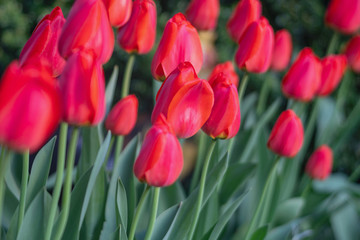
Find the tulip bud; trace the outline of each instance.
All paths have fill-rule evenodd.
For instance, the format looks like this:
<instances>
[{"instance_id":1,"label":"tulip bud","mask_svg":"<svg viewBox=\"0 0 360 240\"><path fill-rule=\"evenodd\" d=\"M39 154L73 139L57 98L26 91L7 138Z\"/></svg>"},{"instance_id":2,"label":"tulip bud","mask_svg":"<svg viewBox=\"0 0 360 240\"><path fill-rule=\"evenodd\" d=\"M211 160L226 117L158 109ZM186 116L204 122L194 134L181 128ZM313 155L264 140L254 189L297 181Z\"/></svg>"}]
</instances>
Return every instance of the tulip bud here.
<instances>
[{"instance_id":1,"label":"tulip bud","mask_svg":"<svg viewBox=\"0 0 360 240\"><path fill-rule=\"evenodd\" d=\"M281 84L282 86L282 91L287 97L295 99L301 101L310 101L315 95L319 87L321 79L321 65L320 60L313 52L310 48L304 48L299 54L297 58L288 71L284 77Z\"/></svg>"},{"instance_id":2,"label":"tulip bud","mask_svg":"<svg viewBox=\"0 0 360 240\"><path fill-rule=\"evenodd\" d=\"M132 0L103 0L105 6L108 12L109 18L111 25L116 27L118 28L122 26L129 20L131 12L132 6Z\"/></svg>"},{"instance_id":3,"label":"tulip bud","mask_svg":"<svg viewBox=\"0 0 360 240\"><path fill-rule=\"evenodd\" d=\"M346 55L349 66L354 72L359 73L360 73L360 35L356 35L350 40L346 47L345 54Z\"/></svg>"},{"instance_id":4,"label":"tulip bud","mask_svg":"<svg viewBox=\"0 0 360 240\"><path fill-rule=\"evenodd\" d=\"M304 131L303 126L301 120L295 113L295 112L289 109L281 113L274 126L270 134L267 144L268 148L277 154L281 156L288 157L294 157L298 153L302 146L303 142L304 135Z\"/></svg>"},{"instance_id":5,"label":"tulip bud","mask_svg":"<svg viewBox=\"0 0 360 240\"><path fill-rule=\"evenodd\" d=\"M186 62L179 65L167 78L162 85L157 95L155 106L151 118L153 123L157 120L160 114L164 114L177 136L181 138L188 138L196 134L208 119L210 115L214 102L214 95L210 85L206 80L199 79L191 63Z\"/></svg>"},{"instance_id":6,"label":"tulip bud","mask_svg":"<svg viewBox=\"0 0 360 240\"><path fill-rule=\"evenodd\" d=\"M141 54L145 54L149 52L152 48L154 44L156 35L156 23L157 19L156 12L156 6L153 0L134 0L131 15L129 21L123 26L118 30L117 39L118 43L123 49L129 53L133 52Z\"/></svg>"},{"instance_id":7,"label":"tulip bud","mask_svg":"<svg viewBox=\"0 0 360 240\"><path fill-rule=\"evenodd\" d=\"M38 150L47 139L54 132L60 121L62 108L56 80L52 78L50 66L45 66L48 62L44 59L34 59L27 61L25 65L21 68L16 61L12 62L5 71L0 83L0 143L10 148L21 152L27 150L31 152Z\"/></svg>"},{"instance_id":8,"label":"tulip bud","mask_svg":"<svg viewBox=\"0 0 360 240\"><path fill-rule=\"evenodd\" d=\"M167 23L165 27L164 32L152 61L151 69L153 77L158 80L163 81L171 72L177 68L179 64L187 61L191 63L195 69L197 74L200 70L203 62L203 55L199 36L196 30L186 19L182 13L178 13L171 18Z\"/></svg>"},{"instance_id":9,"label":"tulip bud","mask_svg":"<svg viewBox=\"0 0 360 240\"><path fill-rule=\"evenodd\" d=\"M306 172L311 178L321 180L325 180L331 173L333 162L333 154L331 148L330 148L326 145L322 145L312 154L308 161L306 165Z\"/></svg>"},{"instance_id":10,"label":"tulip bud","mask_svg":"<svg viewBox=\"0 0 360 240\"><path fill-rule=\"evenodd\" d=\"M114 46L114 38L113 31L110 24L107 11L102 0L77 0L71 9L59 40L59 53L65 58L69 58L73 52L84 49L85 50L93 50L101 64L106 63L110 58L112 54Z\"/></svg>"},{"instance_id":11,"label":"tulip bud","mask_svg":"<svg viewBox=\"0 0 360 240\"><path fill-rule=\"evenodd\" d=\"M341 32L346 34L350 34L356 32L360 27L360 0L332 0L330 3L325 15L325 22L331 27Z\"/></svg>"},{"instance_id":12,"label":"tulip bud","mask_svg":"<svg viewBox=\"0 0 360 240\"><path fill-rule=\"evenodd\" d=\"M236 86L232 83L229 76L225 73L219 73L214 79L211 84L211 86L214 92L214 105L210 116L207 121L202 128L203 131L211 137L215 139L216 138L227 139L234 137L237 133L240 127L241 116L240 115L240 108L238 94Z\"/></svg>"},{"instance_id":13,"label":"tulip bud","mask_svg":"<svg viewBox=\"0 0 360 240\"><path fill-rule=\"evenodd\" d=\"M101 64L98 62L94 53L90 51L78 51L69 58L60 79L60 86L62 94L62 99L64 107L63 116L63 121L67 122L74 125L95 125L103 119L105 112L105 87L103 70Z\"/></svg>"},{"instance_id":14,"label":"tulip bud","mask_svg":"<svg viewBox=\"0 0 360 240\"><path fill-rule=\"evenodd\" d=\"M105 122L105 127L113 133L111 134L120 135L126 135L130 133L134 127L137 119L138 105L138 100L135 95L129 95L118 102L113 108L110 112Z\"/></svg>"},{"instance_id":15,"label":"tulip bud","mask_svg":"<svg viewBox=\"0 0 360 240\"><path fill-rule=\"evenodd\" d=\"M183 155L180 143L174 134L169 123L166 121L165 117L161 114L147 133L144 140L142 147L134 165L134 171L135 175L141 182L145 182L149 185L159 187L163 187L171 185L178 179L183 167Z\"/></svg>"},{"instance_id":16,"label":"tulip bud","mask_svg":"<svg viewBox=\"0 0 360 240\"><path fill-rule=\"evenodd\" d=\"M230 18L226 26L229 34L232 39L236 42L238 42L245 31L250 24L255 21L259 20L261 16L262 8L260 1L256 0L240 0Z\"/></svg>"},{"instance_id":17,"label":"tulip bud","mask_svg":"<svg viewBox=\"0 0 360 240\"><path fill-rule=\"evenodd\" d=\"M292 39L290 34L287 30L283 29L278 31L275 34L275 41L274 48L271 65L271 68L276 71L282 71L286 69L286 68L289 64L291 58L292 52Z\"/></svg>"},{"instance_id":18,"label":"tulip bud","mask_svg":"<svg viewBox=\"0 0 360 240\"><path fill-rule=\"evenodd\" d=\"M218 18L220 11L220 7L219 0L192 0L189 5L186 11L186 15L188 19L195 28L199 30L212 30L216 28Z\"/></svg>"},{"instance_id":19,"label":"tulip bud","mask_svg":"<svg viewBox=\"0 0 360 240\"><path fill-rule=\"evenodd\" d=\"M65 61L60 55L58 49L58 43L62 28L65 22L65 19L63 15L60 7L55 7L52 12L44 17L37 25L28 41L26 43L20 54L19 60L20 66L24 66L25 62L32 58L36 57L40 57L46 60L50 63L52 75L54 78L60 75L65 65Z\"/></svg>"},{"instance_id":20,"label":"tulip bud","mask_svg":"<svg viewBox=\"0 0 360 240\"><path fill-rule=\"evenodd\" d=\"M239 41L239 47L237 51L235 56L235 60L239 69L245 68L247 71L255 73L262 73L267 71L271 64L272 56L274 45L274 32L267 19L262 16L258 21L251 23L242 36Z\"/></svg>"},{"instance_id":21,"label":"tulip bud","mask_svg":"<svg viewBox=\"0 0 360 240\"><path fill-rule=\"evenodd\" d=\"M347 61L345 56L343 55L330 55L321 60L322 70L321 77L321 81L319 87L317 91L317 95L322 96L326 96L330 94L337 87L341 80L344 74L346 67L346 65Z\"/></svg>"},{"instance_id":22,"label":"tulip bud","mask_svg":"<svg viewBox=\"0 0 360 240\"><path fill-rule=\"evenodd\" d=\"M231 61L227 61L227 62L222 63L215 66L215 67L208 78L209 84L212 85L212 83L216 77L219 73L223 73L226 74L231 83L233 83L236 87L237 89L239 82L239 78L237 74Z\"/></svg>"}]
</instances>

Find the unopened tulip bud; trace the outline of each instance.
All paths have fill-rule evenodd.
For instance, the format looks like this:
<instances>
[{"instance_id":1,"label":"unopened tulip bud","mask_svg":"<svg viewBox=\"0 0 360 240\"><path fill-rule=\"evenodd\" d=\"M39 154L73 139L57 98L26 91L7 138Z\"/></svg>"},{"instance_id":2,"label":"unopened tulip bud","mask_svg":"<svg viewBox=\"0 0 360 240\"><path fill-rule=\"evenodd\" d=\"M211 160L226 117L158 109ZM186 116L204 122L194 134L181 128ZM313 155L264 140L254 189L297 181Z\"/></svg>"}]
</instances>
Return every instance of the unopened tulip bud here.
<instances>
[{"instance_id":1,"label":"unopened tulip bud","mask_svg":"<svg viewBox=\"0 0 360 240\"><path fill-rule=\"evenodd\" d=\"M165 27L164 32L152 61L151 68L152 74L155 79L162 81L174 70L177 68L180 63L186 62L190 62L193 66L197 74L200 70L203 62L203 56L200 39L196 29L188 22L182 13L178 13L171 18L167 23Z\"/></svg>"},{"instance_id":2,"label":"unopened tulip bud","mask_svg":"<svg viewBox=\"0 0 360 240\"><path fill-rule=\"evenodd\" d=\"M346 47L345 54L346 55L349 67L355 72L358 73L360 73L360 35L356 35L350 40Z\"/></svg>"},{"instance_id":3,"label":"unopened tulip bud","mask_svg":"<svg viewBox=\"0 0 360 240\"><path fill-rule=\"evenodd\" d=\"M320 180L324 180L331 174L333 162L333 153L331 149L326 145L322 145L311 155L306 165L306 172L311 178Z\"/></svg>"},{"instance_id":4,"label":"unopened tulip bud","mask_svg":"<svg viewBox=\"0 0 360 240\"><path fill-rule=\"evenodd\" d=\"M228 79L238 88L239 80L238 74L237 74L231 61L228 61L217 65L216 65L208 78L209 84L212 85L212 83L215 79L216 77L219 73L223 73L226 74Z\"/></svg>"},{"instance_id":5,"label":"unopened tulip bud","mask_svg":"<svg viewBox=\"0 0 360 240\"><path fill-rule=\"evenodd\" d=\"M131 12L132 6L132 0L103 0L103 1L108 12L110 22L112 26L117 27L117 28L122 26L129 20Z\"/></svg>"},{"instance_id":6,"label":"unopened tulip bud","mask_svg":"<svg viewBox=\"0 0 360 240\"><path fill-rule=\"evenodd\" d=\"M136 124L138 108L138 100L135 95L129 95L118 102L113 108L110 112L106 119L105 124L106 129L110 130L114 135L126 135L130 133Z\"/></svg>"},{"instance_id":7,"label":"unopened tulip bud","mask_svg":"<svg viewBox=\"0 0 360 240\"><path fill-rule=\"evenodd\" d=\"M176 135L181 138L188 138L196 134L201 128L210 116L214 101L214 95L210 85L206 80L200 79L197 76L194 68L188 61L179 65L167 78L162 85L157 95L156 102L152 115L152 122L156 121L160 114L164 114L168 121L172 126Z\"/></svg>"},{"instance_id":8,"label":"unopened tulip bud","mask_svg":"<svg viewBox=\"0 0 360 240\"><path fill-rule=\"evenodd\" d=\"M156 12L156 6L153 0L134 0L131 15L129 21L123 26L118 30L117 37L117 41L121 48L122 48L129 53L147 54L151 50L154 44L156 35L156 23L157 19Z\"/></svg>"},{"instance_id":9,"label":"unopened tulip bud","mask_svg":"<svg viewBox=\"0 0 360 240\"><path fill-rule=\"evenodd\" d=\"M240 0L230 18L227 24L227 29L232 39L236 42L238 42L242 36L248 26L253 22L259 20L261 16L262 8L260 1L256 0Z\"/></svg>"},{"instance_id":10,"label":"unopened tulip bud","mask_svg":"<svg viewBox=\"0 0 360 240\"><path fill-rule=\"evenodd\" d=\"M145 182L149 185L159 187L163 187L171 185L178 179L183 167L183 155L181 146L178 140L174 134L169 123L168 123L163 115L160 115L146 135L139 154L134 165L134 171L135 175L141 182Z\"/></svg>"},{"instance_id":11,"label":"unopened tulip bud","mask_svg":"<svg viewBox=\"0 0 360 240\"><path fill-rule=\"evenodd\" d=\"M331 1L325 15L325 21L328 25L337 30L341 32L346 34L350 34L356 32L360 27L360 0L331 0Z\"/></svg>"},{"instance_id":12,"label":"unopened tulip bud","mask_svg":"<svg viewBox=\"0 0 360 240\"><path fill-rule=\"evenodd\" d=\"M283 29L284 30L280 30L275 33L275 41L274 48L271 65L271 68L276 71L282 71L286 69L289 64L291 58L292 52L292 39L290 34L287 30Z\"/></svg>"},{"instance_id":13,"label":"unopened tulip bud","mask_svg":"<svg viewBox=\"0 0 360 240\"><path fill-rule=\"evenodd\" d=\"M321 60L322 69L321 80L318 91L317 90L317 95L322 96L326 96L332 93L336 87L337 87L341 80L345 72L346 68L347 61L345 56L343 55L330 55Z\"/></svg>"},{"instance_id":14,"label":"unopened tulip bud","mask_svg":"<svg viewBox=\"0 0 360 240\"><path fill-rule=\"evenodd\" d=\"M28 41L26 43L20 54L19 62L22 67L29 59L36 57L40 57L48 61L51 67L53 77L60 75L65 65L65 60L60 56L58 48L58 43L59 39L65 20L60 7L55 7L52 12L44 17L37 25Z\"/></svg>"},{"instance_id":15,"label":"unopened tulip bud","mask_svg":"<svg viewBox=\"0 0 360 240\"><path fill-rule=\"evenodd\" d=\"M189 5L186 11L186 15L188 19L195 28L199 30L212 30L216 28L218 18L220 11L220 7L219 0L192 0Z\"/></svg>"},{"instance_id":16,"label":"unopened tulip bud","mask_svg":"<svg viewBox=\"0 0 360 240\"><path fill-rule=\"evenodd\" d=\"M290 158L295 156L300 150L303 144L304 132L303 126L300 118L296 115L294 111L290 110L285 110L287 111L282 112L275 124L270 134L267 144L268 148L277 154L281 156L288 157Z\"/></svg>"},{"instance_id":17,"label":"unopened tulip bud","mask_svg":"<svg viewBox=\"0 0 360 240\"><path fill-rule=\"evenodd\" d=\"M236 63L239 69L245 69L250 72L257 73L263 73L267 71L271 64L272 56L274 45L274 33L272 28L267 19L262 16L258 21L251 23L242 36L239 41L239 47L236 53L235 58Z\"/></svg>"},{"instance_id":18,"label":"unopened tulip bud","mask_svg":"<svg viewBox=\"0 0 360 240\"><path fill-rule=\"evenodd\" d=\"M310 48L304 48L299 54L297 58L288 71L284 77L281 84L284 95L290 98L305 102L313 99L318 90L320 84L321 78L321 65L320 60L313 52Z\"/></svg>"},{"instance_id":19,"label":"unopened tulip bud","mask_svg":"<svg viewBox=\"0 0 360 240\"><path fill-rule=\"evenodd\" d=\"M63 121L79 126L84 125L96 125L103 119L105 112L105 85L103 69L101 65L97 60L96 55L90 51L78 51L69 58L60 79L60 87L62 94L62 99L64 107L63 112Z\"/></svg>"}]
</instances>

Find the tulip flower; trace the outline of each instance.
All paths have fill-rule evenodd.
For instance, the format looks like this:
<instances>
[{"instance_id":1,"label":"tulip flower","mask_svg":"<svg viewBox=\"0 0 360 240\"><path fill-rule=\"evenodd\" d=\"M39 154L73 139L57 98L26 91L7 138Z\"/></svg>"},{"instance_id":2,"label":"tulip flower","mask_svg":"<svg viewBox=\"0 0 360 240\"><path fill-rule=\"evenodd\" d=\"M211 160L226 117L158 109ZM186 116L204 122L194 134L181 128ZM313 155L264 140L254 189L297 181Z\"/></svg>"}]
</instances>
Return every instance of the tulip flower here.
<instances>
[{"instance_id":1,"label":"tulip flower","mask_svg":"<svg viewBox=\"0 0 360 240\"><path fill-rule=\"evenodd\" d=\"M270 134L267 144L268 148L277 154L281 156L288 157L294 157L300 150L303 144L304 132L303 126L300 118L296 115L294 111L288 109L281 113L274 126Z\"/></svg>"},{"instance_id":2,"label":"tulip flower","mask_svg":"<svg viewBox=\"0 0 360 240\"><path fill-rule=\"evenodd\" d=\"M330 94L337 87L341 80L345 72L346 68L347 61L345 56L343 55L330 55L321 60L322 69L321 76L321 81L319 87L317 91L317 95L322 96L326 96Z\"/></svg>"},{"instance_id":3,"label":"tulip flower","mask_svg":"<svg viewBox=\"0 0 360 240\"><path fill-rule=\"evenodd\" d=\"M130 133L134 127L137 119L138 105L138 100L135 95L129 95L118 102L113 108L110 112L106 119L105 124L106 129L111 130L112 134L119 135L126 135Z\"/></svg>"},{"instance_id":4,"label":"tulip flower","mask_svg":"<svg viewBox=\"0 0 360 240\"><path fill-rule=\"evenodd\" d=\"M226 74L228 79L237 87L238 87L239 82L239 78L237 74L231 61L229 61L216 65L208 78L209 84L212 85L212 82L220 72Z\"/></svg>"},{"instance_id":5,"label":"tulip flower","mask_svg":"<svg viewBox=\"0 0 360 240\"><path fill-rule=\"evenodd\" d=\"M325 22L331 27L341 32L346 34L350 34L356 32L360 27L360 1L356 0L331 0L331 1L325 15Z\"/></svg>"},{"instance_id":6,"label":"tulip flower","mask_svg":"<svg viewBox=\"0 0 360 240\"><path fill-rule=\"evenodd\" d=\"M135 175L141 182L145 182L149 185L159 187L163 187L171 185L178 179L183 167L183 155L181 146L172 129L170 124L166 121L165 117L161 114L146 134L142 147L134 165L134 171Z\"/></svg>"},{"instance_id":7,"label":"tulip flower","mask_svg":"<svg viewBox=\"0 0 360 240\"><path fill-rule=\"evenodd\" d=\"M283 29L278 31L275 34L275 41L274 48L271 65L271 69L275 70L276 71L282 71L286 69L289 64L291 58L292 52L292 39L290 34L287 30Z\"/></svg>"},{"instance_id":8,"label":"tulip flower","mask_svg":"<svg viewBox=\"0 0 360 240\"><path fill-rule=\"evenodd\" d=\"M247 71L255 73L263 73L267 71L271 63L274 44L274 32L267 19L262 16L258 21L251 23L245 32L242 36L239 41L239 47L237 51L235 56L235 60L239 69L245 68Z\"/></svg>"},{"instance_id":9,"label":"tulip flower","mask_svg":"<svg viewBox=\"0 0 360 240\"><path fill-rule=\"evenodd\" d=\"M118 28L122 26L129 20L132 8L132 0L103 0L103 1L108 12L109 18L111 25Z\"/></svg>"},{"instance_id":10,"label":"tulip flower","mask_svg":"<svg viewBox=\"0 0 360 240\"><path fill-rule=\"evenodd\" d=\"M346 47L345 54L347 58L349 67L355 72L358 73L360 73L360 35L356 35L350 40Z\"/></svg>"},{"instance_id":11,"label":"tulip flower","mask_svg":"<svg viewBox=\"0 0 360 240\"><path fill-rule=\"evenodd\" d=\"M156 23L157 19L156 14L156 6L153 0L134 0L131 15L129 21L123 26L118 30L117 37L118 44L126 51L129 53L134 52L140 54L145 54L149 52L152 48L154 44L156 35Z\"/></svg>"},{"instance_id":12,"label":"tulip flower","mask_svg":"<svg viewBox=\"0 0 360 240\"><path fill-rule=\"evenodd\" d=\"M59 41L59 53L65 58L69 58L73 52L84 49L85 50L93 50L100 62L101 63L106 63L110 58L112 54L114 46L114 35L109 20L108 13L102 0L76 0L70 11Z\"/></svg>"},{"instance_id":13,"label":"tulip flower","mask_svg":"<svg viewBox=\"0 0 360 240\"><path fill-rule=\"evenodd\" d=\"M259 0L240 0L230 18L228 22L226 27L231 38L236 42L238 42L249 25L253 22L259 20L261 16L262 8L261 4Z\"/></svg>"},{"instance_id":14,"label":"tulip flower","mask_svg":"<svg viewBox=\"0 0 360 240\"><path fill-rule=\"evenodd\" d=\"M180 63L186 62L190 62L193 66L197 74L200 70L203 62L203 55L199 36L196 30L186 19L182 13L178 13L171 18L167 23L165 27L164 32L152 61L151 69L153 77L158 80L163 81L173 71L177 68Z\"/></svg>"},{"instance_id":15,"label":"tulip flower","mask_svg":"<svg viewBox=\"0 0 360 240\"><path fill-rule=\"evenodd\" d=\"M210 85L206 80L200 79L197 76L194 68L188 61L179 65L169 76L162 85L156 97L156 102L151 118L153 123L157 120L160 114L164 114L168 121L172 126L177 136L181 138L188 138L196 134L204 124L210 116L214 101L214 95Z\"/></svg>"},{"instance_id":16,"label":"tulip flower","mask_svg":"<svg viewBox=\"0 0 360 240\"><path fill-rule=\"evenodd\" d=\"M21 152L28 150L31 152L37 151L50 136L54 132L60 121L62 107L59 93L56 81L52 76L52 70L45 59L34 58L26 62L20 69L19 63L15 61L10 64L6 70L0 82L0 144Z\"/></svg>"},{"instance_id":17,"label":"tulip flower","mask_svg":"<svg viewBox=\"0 0 360 240\"><path fill-rule=\"evenodd\" d=\"M214 92L214 105L210 116L207 121L202 128L203 131L211 137L215 139L216 138L227 139L234 137L237 133L240 127L241 116L240 115L240 108L238 96L237 87L232 82L230 76L225 73L220 73L215 76L213 82L212 80L211 86Z\"/></svg>"},{"instance_id":18,"label":"tulip flower","mask_svg":"<svg viewBox=\"0 0 360 240\"><path fill-rule=\"evenodd\" d=\"M95 125L103 119L105 112L105 86L103 70L101 65L97 60L96 55L91 51L78 51L69 58L60 79L60 86L62 94L62 99L64 107L63 116L63 121L79 126L84 125Z\"/></svg>"},{"instance_id":19,"label":"tulip flower","mask_svg":"<svg viewBox=\"0 0 360 240\"><path fill-rule=\"evenodd\" d=\"M321 180L325 180L331 173L333 162L333 154L331 148L330 148L326 145L322 145L311 155L306 165L306 172L311 178Z\"/></svg>"},{"instance_id":20,"label":"tulip flower","mask_svg":"<svg viewBox=\"0 0 360 240\"><path fill-rule=\"evenodd\" d=\"M186 15L188 19L195 28L199 30L211 30L215 29L217 24L218 18L220 11L220 7L219 0L192 0L189 5L186 11Z\"/></svg>"},{"instance_id":21,"label":"tulip flower","mask_svg":"<svg viewBox=\"0 0 360 240\"><path fill-rule=\"evenodd\" d=\"M52 76L56 77L60 75L65 65L65 61L60 55L58 49L58 43L59 39L65 20L60 7L55 7L52 12L44 17L37 25L28 41L26 43L20 54L19 61L21 67L31 58L40 57L47 60L50 64L51 68Z\"/></svg>"},{"instance_id":22,"label":"tulip flower","mask_svg":"<svg viewBox=\"0 0 360 240\"><path fill-rule=\"evenodd\" d=\"M321 65L320 60L313 52L310 48L304 48L299 54L297 58L284 77L281 84L282 86L282 91L287 97L306 102L311 100L317 92L320 84L321 78Z\"/></svg>"}]
</instances>

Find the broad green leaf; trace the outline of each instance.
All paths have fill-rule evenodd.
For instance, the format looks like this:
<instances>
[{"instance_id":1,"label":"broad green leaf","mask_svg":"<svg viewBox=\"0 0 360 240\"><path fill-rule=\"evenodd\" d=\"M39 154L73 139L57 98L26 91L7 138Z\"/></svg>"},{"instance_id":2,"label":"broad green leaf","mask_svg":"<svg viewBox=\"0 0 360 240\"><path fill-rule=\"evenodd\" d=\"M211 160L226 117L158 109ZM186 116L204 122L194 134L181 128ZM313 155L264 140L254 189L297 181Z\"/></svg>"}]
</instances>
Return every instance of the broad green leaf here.
<instances>
[{"instance_id":1,"label":"broad green leaf","mask_svg":"<svg viewBox=\"0 0 360 240\"><path fill-rule=\"evenodd\" d=\"M284 225L283 225L273 229L266 234L265 240L279 240L288 239L288 237L291 233L292 227L292 222L289 223Z\"/></svg>"},{"instance_id":2,"label":"broad green leaf","mask_svg":"<svg viewBox=\"0 0 360 240\"><path fill-rule=\"evenodd\" d=\"M54 137L44 146L43 146L36 156L32 166L30 176L29 174L29 179L27 191L27 197L26 202L27 206L41 190L45 187L47 179L50 169L52 157L56 140L56 137Z\"/></svg>"},{"instance_id":3,"label":"broad green leaf","mask_svg":"<svg viewBox=\"0 0 360 240\"><path fill-rule=\"evenodd\" d=\"M172 222L177 216L177 215L182 207L182 203L175 205L161 213L156 219L151 239L154 240L163 239L170 227Z\"/></svg>"},{"instance_id":4,"label":"broad green leaf","mask_svg":"<svg viewBox=\"0 0 360 240\"><path fill-rule=\"evenodd\" d=\"M200 215L199 218L194 235L193 239L201 239L204 234L211 230L218 220L220 213L218 188L215 191L210 197L206 205L204 205Z\"/></svg>"},{"instance_id":5,"label":"broad green leaf","mask_svg":"<svg viewBox=\"0 0 360 240\"><path fill-rule=\"evenodd\" d=\"M112 104L116 87L116 85L119 73L119 67L116 65L115 65L111 76L109 81L106 87L105 95L106 101L106 113L108 113L110 111Z\"/></svg>"},{"instance_id":6,"label":"broad green leaf","mask_svg":"<svg viewBox=\"0 0 360 240\"><path fill-rule=\"evenodd\" d=\"M15 239L16 237L17 226L18 216L18 207L19 201L8 188L5 188L4 206L3 209L2 224L3 228L7 229L7 239Z\"/></svg>"},{"instance_id":7,"label":"broad green leaf","mask_svg":"<svg viewBox=\"0 0 360 240\"><path fill-rule=\"evenodd\" d=\"M119 225L123 227L120 229L126 233L128 216L128 214L127 209L128 211L128 209L126 192L123 184L120 178L119 177L117 185L116 198L117 219L117 225Z\"/></svg>"},{"instance_id":8,"label":"broad green leaf","mask_svg":"<svg viewBox=\"0 0 360 240\"><path fill-rule=\"evenodd\" d=\"M9 189L17 199L20 199L20 187L21 183L22 165L22 156L19 154L12 154L9 159L10 165L9 163L8 169L5 176L5 180L6 184Z\"/></svg>"},{"instance_id":9,"label":"broad green leaf","mask_svg":"<svg viewBox=\"0 0 360 240\"><path fill-rule=\"evenodd\" d=\"M265 239L266 235L267 235L268 229L269 228L268 225L264 225L266 226L259 227L253 234L251 238L251 240L261 240Z\"/></svg>"},{"instance_id":10,"label":"broad green leaf","mask_svg":"<svg viewBox=\"0 0 360 240\"><path fill-rule=\"evenodd\" d=\"M274 221L276 225L281 225L291 221L292 220L299 216L305 204L305 202L303 198L291 198L293 199L286 200L286 201L279 204L276 210L275 214Z\"/></svg>"},{"instance_id":11,"label":"broad green leaf","mask_svg":"<svg viewBox=\"0 0 360 240\"><path fill-rule=\"evenodd\" d=\"M184 200L186 198L185 193L185 192L180 181L176 181L173 185L167 187L163 187L160 192L159 204L158 211L160 213Z\"/></svg>"}]
</instances>

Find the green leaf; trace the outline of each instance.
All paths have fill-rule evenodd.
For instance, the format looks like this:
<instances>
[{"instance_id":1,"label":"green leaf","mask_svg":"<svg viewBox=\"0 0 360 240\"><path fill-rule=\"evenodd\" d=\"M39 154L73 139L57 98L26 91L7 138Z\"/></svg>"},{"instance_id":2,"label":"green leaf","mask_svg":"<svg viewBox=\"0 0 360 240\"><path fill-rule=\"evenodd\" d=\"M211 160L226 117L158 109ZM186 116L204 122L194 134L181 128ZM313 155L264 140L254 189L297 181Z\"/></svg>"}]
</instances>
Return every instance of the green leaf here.
<instances>
[{"instance_id":1,"label":"green leaf","mask_svg":"<svg viewBox=\"0 0 360 240\"><path fill-rule=\"evenodd\" d=\"M20 199L20 187L21 183L22 165L22 156L19 154L12 154L12 155L9 160L10 164L8 171L6 172L5 179L6 184L9 189L17 199Z\"/></svg>"},{"instance_id":2,"label":"green leaf","mask_svg":"<svg viewBox=\"0 0 360 240\"><path fill-rule=\"evenodd\" d=\"M305 204L305 202L303 198L291 198L293 199L286 200L286 201L279 204L276 210L275 214L274 221L276 225L281 225L291 221L292 220L299 216Z\"/></svg>"},{"instance_id":3,"label":"green leaf","mask_svg":"<svg viewBox=\"0 0 360 240\"><path fill-rule=\"evenodd\" d=\"M180 181L176 181L173 185L167 187L163 187L160 192L159 203L158 212L160 213L184 200L186 197L185 192Z\"/></svg>"},{"instance_id":4,"label":"green leaf","mask_svg":"<svg viewBox=\"0 0 360 240\"><path fill-rule=\"evenodd\" d=\"M288 237L291 233L292 227L291 227L293 223L291 222L273 229L266 235L265 240L279 240L288 239Z\"/></svg>"},{"instance_id":5,"label":"green leaf","mask_svg":"<svg viewBox=\"0 0 360 240\"><path fill-rule=\"evenodd\" d=\"M259 228L252 234L251 239L252 240L261 240L265 239L266 236L268 231L268 225L264 225L266 226L263 226Z\"/></svg>"},{"instance_id":6,"label":"green leaf","mask_svg":"<svg viewBox=\"0 0 360 240\"><path fill-rule=\"evenodd\" d=\"M182 203L175 205L161 213L157 218L155 222L155 223L151 239L154 240L163 239L170 227L172 222L177 216L179 212L182 207Z\"/></svg>"},{"instance_id":7,"label":"green leaf","mask_svg":"<svg viewBox=\"0 0 360 240\"><path fill-rule=\"evenodd\" d=\"M118 179L116 195L117 195L116 200L116 205L118 214L116 215L118 216L117 221L118 225L122 226L121 230L122 229L126 234L127 225L128 215L127 209L128 211L127 204L127 198L125 188L121 180L122 179Z\"/></svg>"},{"instance_id":8,"label":"green leaf","mask_svg":"<svg viewBox=\"0 0 360 240\"><path fill-rule=\"evenodd\" d=\"M201 239L204 234L211 230L218 220L220 213L219 198L218 189L216 189L212 195L210 197L206 205L204 205L200 215L199 218L194 235L193 239Z\"/></svg>"},{"instance_id":9,"label":"green leaf","mask_svg":"<svg viewBox=\"0 0 360 240\"><path fill-rule=\"evenodd\" d=\"M119 73L119 67L116 65L115 65L111 76L109 81L106 87L105 95L106 103L106 113L108 113L110 111L112 104L116 87L116 85Z\"/></svg>"},{"instance_id":10,"label":"green leaf","mask_svg":"<svg viewBox=\"0 0 360 240\"><path fill-rule=\"evenodd\" d=\"M36 156L32 166L28 184L27 193L26 205L28 206L29 204L40 191L45 187L48 176L50 171L51 161L56 141L56 137L54 137L44 146L43 146Z\"/></svg>"},{"instance_id":11,"label":"green leaf","mask_svg":"<svg viewBox=\"0 0 360 240\"><path fill-rule=\"evenodd\" d=\"M196 188L191 194L183 203L177 215L172 223L170 228L166 235L165 234L164 240L180 240L187 239L188 232L190 228L191 224L193 224L193 215L195 210L196 204L195 204L197 200L199 188ZM203 201L202 208L206 204L209 198L217 187L219 183L223 177L228 165L228 156L226 155L213 169L208 176L206 181Z\"/></svg>"},{"instance_id":12,"label":"green leaf","mask_svg":"<svg viewBox=\"0 0 360 240\"><path fill-rule=\"evenodd\" d=\"M3 228L7 229L7 239L15 239L16 237L17 226L18 216L18 209L19 201L8 188L5 188L4 206L3 209L2 224Z\"/></svg>"}]
</instances>

